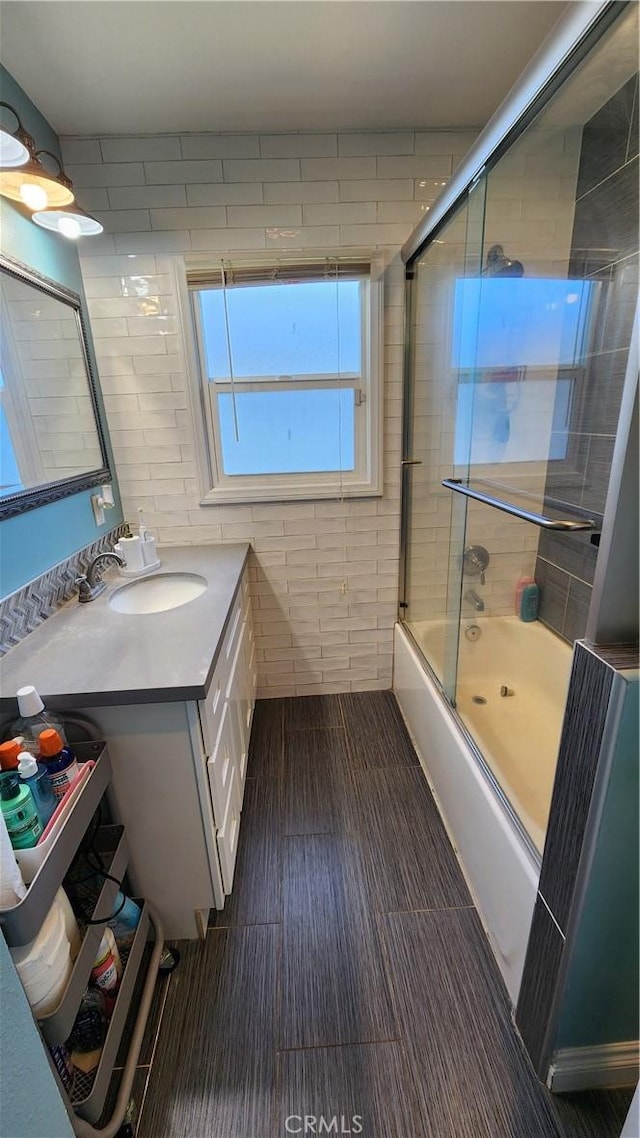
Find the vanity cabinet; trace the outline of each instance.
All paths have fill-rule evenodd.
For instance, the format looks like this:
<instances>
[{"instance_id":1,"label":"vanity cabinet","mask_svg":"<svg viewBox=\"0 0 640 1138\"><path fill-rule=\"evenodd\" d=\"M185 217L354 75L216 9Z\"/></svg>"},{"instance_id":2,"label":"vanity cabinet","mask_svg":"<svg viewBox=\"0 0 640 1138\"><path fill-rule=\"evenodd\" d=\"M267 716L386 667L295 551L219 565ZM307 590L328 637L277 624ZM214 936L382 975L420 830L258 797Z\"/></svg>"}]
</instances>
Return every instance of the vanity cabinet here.
<instances>
[{"instance_id":1,"label":"vanity cabinet","mask_svg":"<svg viewBox=\"0 0 640 1138\"><path fill-rule=\"evenodd\" d=\"M204 936L210 908L223 908L225 897L232 890L247 767L249 742L257 680L256 659L246 566L232 601L207 694L203 700L180 700L82 708L108 741L112 764L110 803L115 819L127 827L130 851L129 875L135 892L148 898L159 911L168 939ZM179 651L180 645L166 644L166 652Z\"/></svg>"}]
</instances>

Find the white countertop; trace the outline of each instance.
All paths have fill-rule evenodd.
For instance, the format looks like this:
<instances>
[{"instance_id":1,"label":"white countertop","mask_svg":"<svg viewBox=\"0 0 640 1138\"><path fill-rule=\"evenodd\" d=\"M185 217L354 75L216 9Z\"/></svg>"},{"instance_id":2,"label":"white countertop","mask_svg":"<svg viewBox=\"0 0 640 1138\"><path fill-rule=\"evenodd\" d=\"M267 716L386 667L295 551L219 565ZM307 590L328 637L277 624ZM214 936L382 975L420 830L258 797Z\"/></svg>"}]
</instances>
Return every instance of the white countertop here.
<instances>
[{"instance_id":1,"label":"white countertop","mask_svg":"<svg viewBox=\"0 0 640 1138\"><path fill-rule=\"evenodd\" d=\"M105 577L108 589L94 601L81 605L75 597L0 659L0 712L16 712L15 692L22 686L33 683L48 707L60 709L201 699L206 695L233 602L249 552L249 544L170 547L158 550L162 566L155 572L190 572L202 575L209 585L202 595L176 609L144 615L129 615L114 611L108 603L112 593L127 581L111 569Z\"/></svg>"}]
</instances>

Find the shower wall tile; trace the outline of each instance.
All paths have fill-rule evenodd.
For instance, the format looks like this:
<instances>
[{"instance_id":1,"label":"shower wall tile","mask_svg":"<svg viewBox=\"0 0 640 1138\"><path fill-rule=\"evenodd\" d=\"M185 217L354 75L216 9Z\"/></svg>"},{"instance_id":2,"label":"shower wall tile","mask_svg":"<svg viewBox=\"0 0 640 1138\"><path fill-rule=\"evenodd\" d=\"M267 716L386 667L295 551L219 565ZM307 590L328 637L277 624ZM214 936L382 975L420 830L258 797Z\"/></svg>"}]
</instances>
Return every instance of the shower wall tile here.
<instances>
[{"instance_id":1,"label":"shower wall tile","mask_svg":"<svg viewBox=\"0 0 640 1138\"><path fill-rule=\"evenodd\" d=\"M592 353L576 374L567 459L549 463L545 494L601 515L604 510L638 292L638 163L633 124L637 115L638 79L635 75L596 113L583 129L569 270L570 275L599 282ZM582 537L540 535L535 575L541 587L541 619L569 642L584 635L597 555L595 548L588 549Z\"/></svg>"},{"instance_id":2,"label":"shower wall tile","mask_svg":"<svg viewBox=\"0 0 640 1138\"><path fill-rule=\"evenodd\" d=\"M615 435L618 423L622 393L626 371L628 354L627 346L599 355L593 363L598 382L588 383L585 377L585 390L583 396L582 420L586 431L592 433L600 432L609 435Z\"/></svg>"},{"instance_id":3,"label":"shower wall tile","mask_svg":"<svg viewBox=\"0 0 640 1138\"><path fill-rule=\"evenodd\" d=\"M545 1042L555 994L557 988L565 945L565 940L539 893L536 900L515 1019L516 1023L535 1068L541 1079L546 1077L545 1054Z\"/></svg>"},{"instance_id":4,"label":"shower wall tile","mask_svg":"<svg viewBox=\"0 0 640 1138\"><path fill-rule=\"evenodd\" d=\"M586 626L593 587L574 577L570 577L570 582L563 628L563 637L571 643L580 638Z\"/></svg>"},{"instance_id":5,"label":"shower wall tile","mask_svg":"<svg viewBox=\"0 0 640 1138\"><path fill-rule=\"evenodd\" d=\"M622 166L577 201L571 252L580 253L584 251L607 251L609 261L616 261L637 249L638 182L637 177L638 159L634 158Z\"/></svg>"},{"instance_id":6,"label":"shower wall tile","mask_svg":"<svg viewBox=\"0 0 640 1138\"><path fill-rule=\"evenodd\" d=\"M583 490L581 504L585 509L600 513L604 511L615 442L615 436L595 435L591 436Z\"/></svg>"},{"instance_id":7,"label":"shower wall tile","mask_svg":"<svg viewBox=\"0 0 640 1138\"><path fill-rule=\"evenodd\" d=\"M573 663L562 731L539 888L561 929L566 933L590 806L615 671L580 640L575 646Z\"/></svg>"},{"instance_id":8,"label":"shower wall tile","mask_svg":"<svg viewBox=\"0 0 640 1138\"><path fill-rule=\"evenodd\" d=\"M593 854L601 835L603 803L610 802L610 761L616 747L629 670L638 669L638 645L618 645L611 648L590 648L580 640L575 646L573 662L538 891L516 1013L516 1022L540 1078L546 1079L551 1052L558 1046L558 1026L561 1003L567 991L567 974L575 958L576 939L584 910L585 882L592 879Z\"/></svg>"},{"instance_id":9,"label":"shower wall tile","mask_svg":"<svg viewBox=\"0 0 640 1138\"><path fill-rule=\"evenodd\" d=\"M591 542L588 532L581 535L572 535L550 531L543 531L540 536L538 547L538 555L543 560L586 583L590 583L593 579L597 554L597 549Z\"/></svg>"},{"instance_id":10,"label":"shower wall tile","mask_svg":"<svg viewBox=\"0 0 640 1138\"><path fill-rule=\"evenodd\" d=\"M634 112L637 117L638 76L634 76L610 99L604 104L584 127L577 193L579 197L587 193L625 163L629 157L629 141L633 130Z\"/></svg>"},{"instance_id":11,"label":"shower wall tile","mask_svg":"<svg viewBox=\"0 0 640 1138\"><path fill-rule=\"evenodd\" d=\"M539 619L545 624L562 635L569 591L570 579L569 574L539 557L536 562L535 579L540 591L539 608Z\"/></svg>"}]
</instances>

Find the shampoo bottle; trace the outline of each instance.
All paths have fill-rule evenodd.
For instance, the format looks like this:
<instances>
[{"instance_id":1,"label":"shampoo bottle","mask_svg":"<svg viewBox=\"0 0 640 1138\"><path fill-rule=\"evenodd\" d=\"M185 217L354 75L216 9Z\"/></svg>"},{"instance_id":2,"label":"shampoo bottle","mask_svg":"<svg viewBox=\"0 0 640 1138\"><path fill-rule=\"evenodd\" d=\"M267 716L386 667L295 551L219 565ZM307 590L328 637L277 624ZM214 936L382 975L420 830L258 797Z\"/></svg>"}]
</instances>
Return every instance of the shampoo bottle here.
<instances>
[{"instance_id":1,"label":"shampoo bottle","mask_svg":"<svg viewBox=\"0 0 640 1138\"><path fill-rule=\"evenodd\" d=\"M537 620L539 599L539 589L533 577L524 576L519 580L516 592L516 614L523 622L528 623Z\"/></svg>"}]
</instances>

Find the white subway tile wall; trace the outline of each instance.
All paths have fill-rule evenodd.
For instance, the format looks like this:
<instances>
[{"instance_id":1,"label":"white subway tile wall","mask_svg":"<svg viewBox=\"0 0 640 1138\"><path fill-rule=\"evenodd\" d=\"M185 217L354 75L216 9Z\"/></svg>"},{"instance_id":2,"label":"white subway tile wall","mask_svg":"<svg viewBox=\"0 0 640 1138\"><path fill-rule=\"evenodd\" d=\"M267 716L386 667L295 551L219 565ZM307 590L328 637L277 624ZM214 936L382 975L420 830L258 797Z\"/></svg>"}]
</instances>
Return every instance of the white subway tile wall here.
<instances>
[{"instance_id":1,"label":"white subway tile wall","mask_svg":"<svg viewBox=\"0 0 640 1138\"><path fill-rule=\"evenodd\" d=\"M10 367L5 367L5 410L16 450L28 453L29 463L22 472L27 485L35 485L73 476L102 467L102 457L78 328L74 313L59 301L36 293L31 285L12 280L5 295L7 326L5 338ZM123 321L108 321L117 335ZM15 392L23 394L15 401Z\"/></svg>"},{"instance_id":2,"label":"white subway tile wall","mask_svg":"<svg viewBox=\"0 0 640 1138\"><path fill-rule=\"evenodd\" d=\"M104 235L82 244L80 255L102 386L126 517L133 520L140 505L162 545L248 540L252 545L250 571L261 696L273 696L387 688L391 685L392 629L397 609L402 379L403 269L398 250L475 138L475 132L396 132L368 134L196 135L62 140L67 170L106 226ZM385 490L381 499L200 507L177 297L167 257L198 252L225 253L307 248L344 248L351 246L385 250L384 449Z\"/></svg>"}]
</instances>

